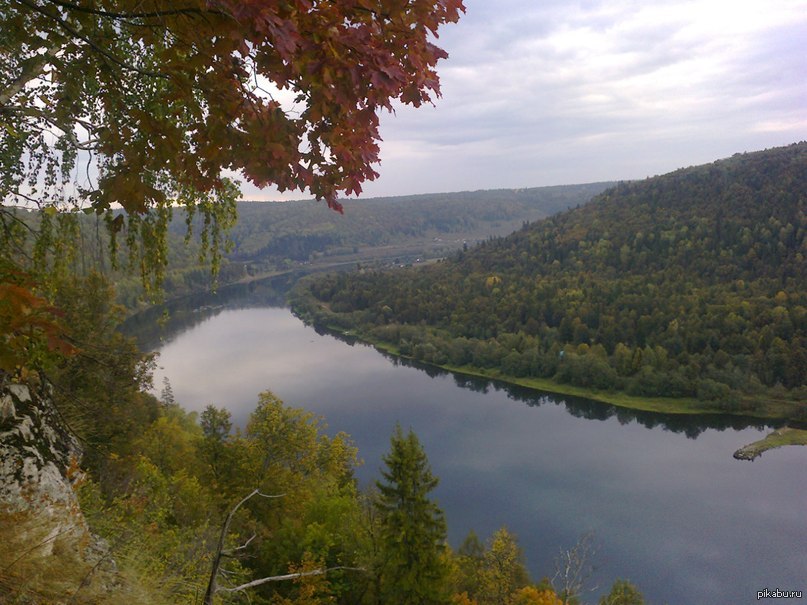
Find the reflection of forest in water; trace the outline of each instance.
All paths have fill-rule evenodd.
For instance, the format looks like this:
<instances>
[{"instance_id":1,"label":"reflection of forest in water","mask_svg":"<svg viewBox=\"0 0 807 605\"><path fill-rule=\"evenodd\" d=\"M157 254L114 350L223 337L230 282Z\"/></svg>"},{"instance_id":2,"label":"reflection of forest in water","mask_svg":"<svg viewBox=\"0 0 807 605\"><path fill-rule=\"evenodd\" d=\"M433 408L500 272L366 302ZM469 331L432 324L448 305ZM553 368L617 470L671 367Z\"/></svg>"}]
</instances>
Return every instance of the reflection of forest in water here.
<instances>
[{"instance_id":1,"label":"reflection of forest in water","mask_svg":"<svg viewBox=\"0 0 807 605\"><path fill-rule=\"evenodd\" d=\"M595 400L532 389L500 381L457 373L409 359L396 356L383 351L378 351L394 364L419 369L433 378L441 376L451 375L458 387L486 394L491 391L503 392L511 399L536 407L547 404L563 405L569 414L579 418L604 421L614 417L623 425L636 422L650 429L658 427L671 432L684 434L689 438L694 439L707 429L722 431L729 429L733 430L775 428L783 426L786 422L733 415L709 414L669 414L630 409ZM355 338L319 328L317 332L321 334L329 334L351 345L357 342Z\"/></svg>"},{"instance_id":2,"label":"reflection of forest in water","mask_svg":"<svg viewBox=\"0 0 807 605\"><path fill-rule=\"evenodd\" d=\"M165 345L175 337L225 310L232 310L262 307L286 307L286 297L289 290L299 278L300 274L289 273L243 284L233 284L222 287L216 292L205 292L193 294L151 307L128 318L119 329L125 334L134 337L143 351L153 351Z\"/></svg>"},{"instance_id":3,"label":"reflection of forest in water","mask_svg":"<svg viewBox=\"0 0 807 605\"><path fill-rule=\"evenodd\" d=\"M530 406L538 406L550 403L565 406L569 414L576 417L603 421L614 417L623 425L634 421L648 428L660 427L665 430L684 434L689 438L694 439L707 429L722 431L727 429L740 430L748 428L780 427L783 422L777 424L761 419L728 415L676 414L668 414L629 409L594 400L566 395L537 391L515 385L489 380L481 380L475 377L455 375L454 379L459 386L473 390L485 392L491 388L504 391L511 399L523 402Z\"/></svg>"},{"instance_id":4,"label":"reflection of forest in water","mask_svg":"<svg viewBox=\"0 0 807 605\"><path fill-rule=\"evenodd\" d=\"M604 421L614 417L622 424L636 422L650 429L657 427L694 439L707 429L722 431L727 429L738 430L749 428L776 428L782 426L782 422L732 415L706 414L668 414L629 409L594 400L530 389L500 381L455 373L433 366L379 351L395 365L417 368L431 377L452 375L457 386L477 392L486 393L492 390L504 392L509 398L535 407L547 404L563 405L571 416L593 420ZM223 287L216 293L202 293L191 295L150 308L127 319L120 329L125 333L135 337L143 350L152 351L163 346L177 336L223 311L261 307L286 307L286 295L301 275L291 273L243 284L235 284ZM315 326L316 332L321 335L330 335L352 346L358 339Z\"/></svg>"}]
</instances>

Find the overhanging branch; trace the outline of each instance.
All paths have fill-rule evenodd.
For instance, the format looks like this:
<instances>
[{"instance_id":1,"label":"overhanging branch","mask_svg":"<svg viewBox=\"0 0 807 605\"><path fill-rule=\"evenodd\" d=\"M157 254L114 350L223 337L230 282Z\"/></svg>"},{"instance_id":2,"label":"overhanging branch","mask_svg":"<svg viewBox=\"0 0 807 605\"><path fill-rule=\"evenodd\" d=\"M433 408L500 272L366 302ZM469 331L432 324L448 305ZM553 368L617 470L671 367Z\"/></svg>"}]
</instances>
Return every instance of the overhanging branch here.
<instances>
[{"instance_id":1,"label":"overhanging branch","mask_svg":"<svg viewBox=\"0 0 807 605\"><path fill-rule=\"evenodd\" d=\"M60 43L55 43L45 47L45 52L40 54L28 61L20 75L4 90L0 94L0 107L7 105L17 94L23 90L28 83L41 75L49 64L51 60L61 49L63 45Z\"/></svg>"},{"instance_id":2,"label":"overhanging branch","mask_svg":"<svg viewBox=\"0 0 807 605\"><path fill-rule=\"evenodd\" d=\"M212 10L204 11L200 9L191 7L166 10L162 11L140 12L132 12L124 13L86 7L73 3L62 0L49 0L50 3L68 9L95 15L116 19L126 19L149 18L184 15L196 15L209 14L224 15L220 11Z\"/></svg>"},{"instance_id":3,"label":"overhanging branch","mask_svg":"<svg viewBox=\"0 0 807 605\"><path fill-rule=\"evenodd\" d=\"M122 60L109 51L105 49L88 37L82 34L58 15L52 14L29 0L16 0L20 3L43 16L53 21L73 37L83 41L99 54L112 63L126 70L134 72L145 76L164 79L168 79L167 75L162 73L146 70L130 64Z\"/></svg>"}]
</instances>

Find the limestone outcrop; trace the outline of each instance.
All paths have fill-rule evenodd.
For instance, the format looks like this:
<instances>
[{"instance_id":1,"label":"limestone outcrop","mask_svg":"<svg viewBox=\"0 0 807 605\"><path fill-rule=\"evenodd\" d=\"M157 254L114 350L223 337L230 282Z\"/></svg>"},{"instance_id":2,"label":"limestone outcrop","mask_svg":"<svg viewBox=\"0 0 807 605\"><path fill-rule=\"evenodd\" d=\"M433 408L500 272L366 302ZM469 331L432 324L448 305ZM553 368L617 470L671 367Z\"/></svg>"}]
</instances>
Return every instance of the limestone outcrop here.
<instances>
[{"instance_id":1,"label":"limestone outcrop","mask_svg":"<svg viewBox=\"0 0 807 605\"><path fill-rule=\"evenodd\" d=\"M26 384L0 384L0 603L9 595L23 603L57 602L76 593L92 581L92 577L98 570L111 571L114 565L101 542L91 534L72 486L84 477L78 466L81 454L78 441L65 426L51 400L47 388L36 390Z\"/></svg>"}]
</instances>

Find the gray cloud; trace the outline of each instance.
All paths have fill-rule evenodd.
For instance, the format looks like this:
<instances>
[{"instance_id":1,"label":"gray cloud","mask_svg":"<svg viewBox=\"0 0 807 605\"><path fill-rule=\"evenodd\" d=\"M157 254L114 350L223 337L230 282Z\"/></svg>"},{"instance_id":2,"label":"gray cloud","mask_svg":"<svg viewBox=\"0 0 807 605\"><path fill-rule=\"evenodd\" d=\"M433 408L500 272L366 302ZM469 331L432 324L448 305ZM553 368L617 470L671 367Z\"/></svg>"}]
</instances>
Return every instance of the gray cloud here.
<instances>
[{"instance_id":1,"label":"gray cloud","mask_svg":"<svg viewBox=\"0 0 807 605\"><path fill-rule=\"evenodd\" d=\"M381 178L365 187L365 195L390 195L472 189L535 186L639 178L713 160L739 152L786 144L807 138L807 2L803 0L703 0L659 2L616 0L569 2L561 0L466 0L467 13L458 24L443 29L439 42L451 55L440 67L443 95L436 107L398 108L395 115L382 116Z\"/></svg>"}]
</instances>

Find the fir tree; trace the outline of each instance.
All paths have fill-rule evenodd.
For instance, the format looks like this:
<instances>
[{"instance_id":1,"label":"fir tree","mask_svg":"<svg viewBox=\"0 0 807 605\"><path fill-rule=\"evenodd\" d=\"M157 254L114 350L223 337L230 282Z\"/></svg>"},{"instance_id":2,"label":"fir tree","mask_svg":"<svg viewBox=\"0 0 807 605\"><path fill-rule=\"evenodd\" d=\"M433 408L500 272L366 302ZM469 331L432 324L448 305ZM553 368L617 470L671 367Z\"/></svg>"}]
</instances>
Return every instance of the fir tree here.
<instances>
[{"instance_id":1,"label":"fir tree","mask_svg":"<svg viewBox=\"0 0 807 605\"><path fill-rule=\"evenodd\" d=\"M418 439L411 430L405 436L399 424L393 433L390 452L383 459L387 469L382 471L383 481L376 482L380 491L377 503L381 518L384 559L381 570L381 602L392 605L425 605L448 603L446 584L447 573L445 553L446 526L442 510L427 496L438 485L438 480L432 473L425 453Z\"/></svg>"}]
</instances>

